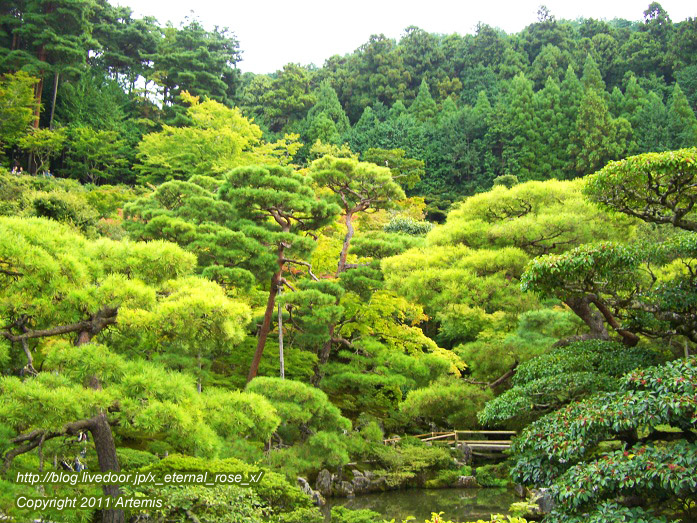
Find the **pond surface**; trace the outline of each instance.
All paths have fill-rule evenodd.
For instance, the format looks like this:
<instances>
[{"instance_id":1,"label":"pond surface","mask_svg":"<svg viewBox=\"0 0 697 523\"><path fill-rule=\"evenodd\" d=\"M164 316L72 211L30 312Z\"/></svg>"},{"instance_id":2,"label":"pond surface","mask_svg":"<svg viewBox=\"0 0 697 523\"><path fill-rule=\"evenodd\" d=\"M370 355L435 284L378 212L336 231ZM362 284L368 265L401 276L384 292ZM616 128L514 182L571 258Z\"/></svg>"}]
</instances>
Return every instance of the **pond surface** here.
<instances>
[{"instance_id":1,"label":"pond surface","mask_svg":"<svg viewBox=\"0 0 697 523\"><path fill-rule=\"evenodd\" d=\"M467 489L410 489L362 495L354 498L331 498L327 500L327 505L322 509L327 519L332 506L341 505L351 509L369 509L379 513L388 521L394 518L396 522L400 523L409 516L416 517L416 523L421 523L430 518L431 512L443 512L444 519L456 522L476 521L478 519L489 519L491 514L507 514L510 504L519 500L512 490L491 488L471 488Z\"/></svg>"}]
</instances>

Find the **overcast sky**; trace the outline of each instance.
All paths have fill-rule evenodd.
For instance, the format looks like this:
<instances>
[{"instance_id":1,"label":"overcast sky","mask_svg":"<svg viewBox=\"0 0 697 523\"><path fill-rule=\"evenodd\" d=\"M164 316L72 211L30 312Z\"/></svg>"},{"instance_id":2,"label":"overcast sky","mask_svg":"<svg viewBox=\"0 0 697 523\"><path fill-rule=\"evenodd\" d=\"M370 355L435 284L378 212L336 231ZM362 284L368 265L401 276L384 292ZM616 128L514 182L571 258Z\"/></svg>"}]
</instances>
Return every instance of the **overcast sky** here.
<instances>
[{"instance_id":1,"label":"overcast sky","mask_svg":"<svg viewBox=\"0 0 697 523\"><path fill-rule=\"evenodd\" d=\"M574 19L578 17L641 19L651 0L587 0L580 2L565 0L480 0L476 2L460 0L351 0L340 2L328 0L264 1L186 0L110 0L112 4L130 6L137 16L155 16L162 25L168 21L177 26L193 11L208 30L216 25L229 28L239 39L243 60L238 66L243 72L266 73L273 72L289 62L321 66L325 59L335 54L343 55L351 52L367 41L370 35L383 33L388 37L399 38L405 28L413 24L432 33L473 33L478 21L504 29L507 33L517 32L536 20L537 7L544 3L557 18ZM661 0L661 4L674 22L697 16L697 7L694 0Z\"/></svg>"}]
</instances>

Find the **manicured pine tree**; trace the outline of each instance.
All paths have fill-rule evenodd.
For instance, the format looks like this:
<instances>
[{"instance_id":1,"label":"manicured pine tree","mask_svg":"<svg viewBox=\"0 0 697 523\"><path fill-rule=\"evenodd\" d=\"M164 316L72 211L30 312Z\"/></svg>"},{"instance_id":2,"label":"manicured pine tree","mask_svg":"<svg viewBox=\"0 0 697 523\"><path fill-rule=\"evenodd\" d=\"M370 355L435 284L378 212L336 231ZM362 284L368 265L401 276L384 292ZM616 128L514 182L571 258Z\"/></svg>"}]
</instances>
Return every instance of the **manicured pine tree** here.
<instances>
[{"instance_id":1,"label":"manicured pine tree","mask_svg":"<svg viewBox=\"0 0 697 523\"><path fill-rule=\"evenodd\" d=\"M248 166L235 169L227 174L218 194L219 198L232 204L237 210L241 218L250 220L263 229L264 234L259 233L258 240L276 253L277 269L271 279L267 304L257 346L248 376L248 382L256 376L268 334L270 330L276 296L280 287L285 284L282 272L288 263L310 267L303 259L314 247L313 239L301 233L314 231L331 222L339 212L339 207L323 199L319 199L312 188L310 179L286 167L266 166Z\"/></svg>"}]
</instances>

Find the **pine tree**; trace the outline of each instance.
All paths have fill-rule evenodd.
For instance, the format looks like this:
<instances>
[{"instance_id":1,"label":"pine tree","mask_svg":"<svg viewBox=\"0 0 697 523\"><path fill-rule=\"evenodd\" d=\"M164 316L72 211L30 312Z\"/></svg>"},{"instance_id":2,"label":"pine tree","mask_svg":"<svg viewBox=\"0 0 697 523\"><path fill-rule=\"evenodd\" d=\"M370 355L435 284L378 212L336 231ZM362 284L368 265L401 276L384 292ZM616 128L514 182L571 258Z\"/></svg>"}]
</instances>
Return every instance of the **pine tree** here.
<instances>
[{"instance_id":1,"label":"pine tree","mask_svg":"<svg viewBox=\"0 0 697 523\"><path fill-rule=\"evenodd\" d=\"M409 113L413 115L418 121L423 123L431 121L436 117L437 111L437 106L431 95L428 83L424 77L421 83L417 96L409 107Z\"/></svg>"},{"instance_id":2,"label":"pine tree","mask_svg":"<svg viewBox=\"0 0 697 523\"><path fill-rule=\"evenodd\" d=\"M668 131L668 113L666 108L659 96L653 91L648 93L648 96L642 108L635 117L636 125L634 128L634 139L636 142L636 150L642 152L660 152L668 150L672 148L670 142Z\"/></svg>"},{"instance_id":3,"label":"pine tree","mask_svg":"<svg viewBox=\"0 0 697 523\"><path fill-rule=\"evenodd\" d=\"M631 133L631 126L627 120L623 118L612 119L603 97L593 89L587 89L583 98L580 109L567 151L570 158L570 170L574 170L576 175L583 175L595 172L609 161L619 159L626 153L628 140Z\"/></svg>"},{"instance_id":4,"label":"pine tree","mask_svg":"<svg viewBox=\"0 0 697 523\"><path fill-rule=\"evenodd\" d=\"M504 128L505 139L502 157L508 173L515 174L522 182L535 178L537 159L541 147L539 125L535 111L532 84L523 74L519 74L512 80L507 105L507 116Z\"/></svg>"},{"instance_id":5,"label":"pine tree","mask_svg":"<svg viewBox=\"0 0 697 523\"><path fill-rule=\"evenodd\" d=\"M283 271L287 264L306 266L312 273L308 263L303 260L313 249L315 243L301 232L316 230L331 222L340 210L338 206L318 198L311 186L311 180L287 167L261 166L248 166L235 169L227 174L218 194L221 199L230 203L237 209L241 218L250 220L267 232L257 238L276 254L277 269L271 279L266 309L258 340L257 346L248 376L248 382L256 376L271 324L276 296L284 282Z\"/></svg>"},{"instance_id":6,"label":"pine tree","mask_svg":"<svg viewBox=\"0 0 697 523\"><path fill-rule=\"evenodd\" d=\"M314 119L316 119L320 114L324 114L335 124L337 132L342 136L346 134L350 128L350 124L347 116L341 105L336 93L328 80L324 80L320 85L319 91L316 96L316 101L312 108L308 111L307 119L311 126Z\"/></svg>"},{"instance_id":7,"label":"pine tree","mask_svg":"<svg viewBox=\"0 0 697 523\"><path fill-rule=\"evenodd\" d=\"M605 84L597 64L593 58L592 55L588 54L584 63L583 73L581 82L585 90L593 89L600 94L605 94Z\"/></svg>"},{"instance_id":8,"label":"pine tree","mask_svg":"<svg viewBox=\"0 0 697 523\"><path fill-rule=\"evenodd\" d=\"M668 107L668 127L667 131L670 147L670 149L693 147L697 144L697 119L694 112L690 106L685 95L677 82L676 82L673 89Z\"/></svg>"},{"instance_id":9,"label":"pine tree","mask_svg":"<svg viewBox=\"0 0 697 523\"><path fill-rule=\"evenodd\" d=\"M543 146L537 159L538 166L536 175L541 179L558 178L562 177L563 169L567 162L566 152L564 146L568 140L570 126L566 123L561 104L561 90L556 79L549 77L543 89L535 94L535 105Z\"/></svg>"}]
</instances>

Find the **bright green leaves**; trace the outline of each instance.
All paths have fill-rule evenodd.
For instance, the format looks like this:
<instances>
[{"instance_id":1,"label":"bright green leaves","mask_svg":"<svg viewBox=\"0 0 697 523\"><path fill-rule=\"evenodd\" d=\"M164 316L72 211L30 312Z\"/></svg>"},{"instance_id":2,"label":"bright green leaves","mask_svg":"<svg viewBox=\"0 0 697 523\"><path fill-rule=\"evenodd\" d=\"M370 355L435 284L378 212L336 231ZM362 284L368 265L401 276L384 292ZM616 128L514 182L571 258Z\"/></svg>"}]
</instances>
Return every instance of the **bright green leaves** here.
<instances>
[{"instance_id":1,"label":"bright green leaves","mask_svg":"<svg viewBox=\"0 0 697 523\"><path fill-rule=\"evenodd\" d=\"M175 179L186 180L195 175L210 175L219 176L226 171L237 166L259 163L281 163L281 158L298 149L293 144L293 140L282 140L275 144L263 144L261 129L243 116L238 108L229 108L213 100L198 101L198 99L185 92L181 95L190 105L186 113L192 121L191 125L183 127L164 126L162 131L145 135L139 146L138 158L143 162L138 167L143 181L158 182Z\"/></svg>"}]
</instances>

